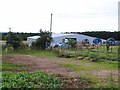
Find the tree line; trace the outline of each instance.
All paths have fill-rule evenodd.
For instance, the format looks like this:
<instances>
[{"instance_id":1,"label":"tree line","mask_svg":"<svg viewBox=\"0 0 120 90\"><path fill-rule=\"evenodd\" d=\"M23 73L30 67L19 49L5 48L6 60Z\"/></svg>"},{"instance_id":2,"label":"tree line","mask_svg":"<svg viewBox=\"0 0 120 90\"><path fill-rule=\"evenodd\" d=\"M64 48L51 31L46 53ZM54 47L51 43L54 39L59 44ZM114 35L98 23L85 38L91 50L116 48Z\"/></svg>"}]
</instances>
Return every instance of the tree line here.
<instances>
[{"instance_id":1,"label":"tree line","mask_svg":"<svg viewBox=\"0 0 120 90\"><path fill-rule=\"evenodd\" d=\"M111 32L105 31L92 31L90 32L63 32L66 33L74 33L86 35L90 36L104 39L113 38L118 41L120 41L120 31ZM38 33L25 33L21 32L23 33L18 32L16 33L14 33L21 37L22 40L27 40L27 37L31 36L35 36L40 34ZM6 37L8 33L2 33L2 40L6 40Z\"/></svg>"},{"instance_id":2,"label":"tree line","mask_svg":"<svg viewBox=\"0 0 120 90\"><path fill-rule=\"evenodd\" d=\"M86 35L99 38L106 39L107 40L109 38L113 38L118 41L120 41L120 31L111 32L105 31L92 31L90 32L64 32L67 33L73 33Z\"/></svg>"},{"instance_id":3,"label":"tree line","mask_svg":"<svg viewBox=\"0 0 120 90\"><path fill-rule=\"evenodd\" d=\"M13 33L17 35L23 40L27 40L27 37L39 35L39 33L27 33L19 32L15 32ZM8 32L4 33L2 33L2 38L0 39L5 40L6 40L6 36L10 33Z\"/></svg>"},{"instance_id":4,"label":"tree line","mask_svg":"<svg viewBox=\"0 0 120 90\"><path fill-rule=\"evenodd\" d=\"M18 50L30 48L30 49L43 50L48 49L46 48L50 47L51 41L52 43L52 39L51 35L52 33L48 31L42 31L42 29L39 30L41 31L37 34L41 37L37 39L35 43L34 41L30 47L27 46L29 45L24 44L23 41L22 37L20 35L22 34L17 33L17 34L10 31L9 31L7 35L6 33L6 38L5 36L6 40L6 44L2 45L2 49L5 50L5 49L10 50Z\"/></svg>"}]
</instances>

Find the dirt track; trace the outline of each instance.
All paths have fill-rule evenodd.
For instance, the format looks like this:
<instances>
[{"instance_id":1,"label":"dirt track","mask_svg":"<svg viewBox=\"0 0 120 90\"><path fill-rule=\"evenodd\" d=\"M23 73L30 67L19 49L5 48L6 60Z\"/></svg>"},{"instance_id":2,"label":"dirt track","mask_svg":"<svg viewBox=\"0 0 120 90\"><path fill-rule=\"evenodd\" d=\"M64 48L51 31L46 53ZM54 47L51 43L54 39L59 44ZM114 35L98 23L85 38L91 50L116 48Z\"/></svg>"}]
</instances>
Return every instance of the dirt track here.
<instances>
[{"instance_id":1,"label":"dirt track","mask_svg":"<svg viewBox=\"0 0 120 90\"><path fill-rule=\"evenodd\" d=\"M79 61L75 60L65 60L61 58L45 58L37 57L29 55L3 55L2 58L4 58L4 59L9 61L9 63L16 64L23 64L28 66L27 71L32 72L41 70L46 72L50 74L54 74L66 76L75 77L80 77L81 73L70 70L60 66L62 64L68 64L81 65L81 63ZM97 72L93 73L93 75L102 76L102 77L105 76L109 75L111 72L109 71L111 70L104 70ZM112 73L117 77L118 75L118 71L116 70L115 69ZM86 64L83 66L88 65L90 64ZM3 62L4 64L4 61Z\"/></svg>"},{"instance_id":2,"label":"dirt track","mask_svg":"<svg viewBox=\"0 0 120 90\"><path fill-rule=\"evenodd\" d=\"M5 60L9 59L9 63L16 64L23 64L28 66L29 68L26 69L30 72L38 71L41 70L51 74L58 74L66 76L75 77L79 77L79 73L66 69L62 67L59 67L61 66L57 63L54 63L56 62L52 59L43 58L39 58L34 56L28 55L3 55L2 58L7 59Z\"/></svg>"}]
</instances>

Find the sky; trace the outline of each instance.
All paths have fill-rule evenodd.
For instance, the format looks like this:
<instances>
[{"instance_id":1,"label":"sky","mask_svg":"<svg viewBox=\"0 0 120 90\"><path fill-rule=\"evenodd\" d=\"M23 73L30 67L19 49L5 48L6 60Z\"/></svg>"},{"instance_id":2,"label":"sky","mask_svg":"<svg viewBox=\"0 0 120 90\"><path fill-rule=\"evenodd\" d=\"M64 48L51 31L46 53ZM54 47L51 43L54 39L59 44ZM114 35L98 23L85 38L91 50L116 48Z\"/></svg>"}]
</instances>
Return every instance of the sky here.
<instances>
[{"instance_id":1,"label":"sky","mask_svg":"<svg viewBox=\"0 0 120 90\"><path fill-rule=\"evenodd\" d=\"M45 30L50 30L50 21L51 13L53 14L52 17L52 31L53 33L68 32L76 32L95 31L118 31L118 4L119 0L0 0L0 32L8 32L10 27L12 32L27 32L38 33L40 29Z\"/></svg>"}]
</instances>

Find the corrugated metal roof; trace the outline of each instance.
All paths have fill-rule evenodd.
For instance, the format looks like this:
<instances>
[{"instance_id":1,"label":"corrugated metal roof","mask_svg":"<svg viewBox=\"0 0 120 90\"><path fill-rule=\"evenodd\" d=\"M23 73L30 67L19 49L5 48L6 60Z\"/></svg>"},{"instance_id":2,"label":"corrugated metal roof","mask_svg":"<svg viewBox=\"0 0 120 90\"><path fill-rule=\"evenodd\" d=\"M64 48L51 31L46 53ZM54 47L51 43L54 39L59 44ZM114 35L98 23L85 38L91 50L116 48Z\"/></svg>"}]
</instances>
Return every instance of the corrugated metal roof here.
<instances>
[{"instance_id":1,"label":"corrugated metal roof","mask_svg":"<svg viewBox=\"0 0 120 90\"><path fill-rule=\"evenodd\" d=\"M78 34L63 34L56 33L52 34L53 39L55 37L67 36L72 35L80 35ZM28 38L37 39L41 36L30 36L32 37L28 37Z\"/></svg>"},{"instance_id":2,"label":"corrugated metal roof","mask_svg":"<svg viewBox=\"0 0 120 90\"><path fill-rule=\"evenodd\" d=\"M78 34L63 34L55 33L57 34L52 34L52 37L59 37L64 36L75 35L80 35Z\"/></svg>"},{"instance_id":3,"label":"corrugated metal roof","mask_svg":"<svg viewBox=\"0 0 120 90\"><path fill-rule=\"evenodd\" d=\"M86 36L88 35L76 34L63 34L57 33L53 33L52 36L52 38L57 37L67 36L74 35L79 35L82 39L82 37L91 38L95 38L97 37ZM39 36L32 36L27 38L36 39L40 38L40 36ZM101 39L104 40L106 39Z\"/></svg>"}]
</instances>

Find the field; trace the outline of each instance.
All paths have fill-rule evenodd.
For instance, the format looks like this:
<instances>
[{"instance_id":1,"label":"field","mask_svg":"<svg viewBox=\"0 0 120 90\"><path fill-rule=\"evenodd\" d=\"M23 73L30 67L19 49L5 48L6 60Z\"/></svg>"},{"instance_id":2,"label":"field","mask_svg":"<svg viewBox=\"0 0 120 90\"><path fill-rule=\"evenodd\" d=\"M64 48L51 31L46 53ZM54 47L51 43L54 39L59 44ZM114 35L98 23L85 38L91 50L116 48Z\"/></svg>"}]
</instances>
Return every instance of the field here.
<instances>
[{"instance_id":1,"label":"field","mask_svg":"<svg viewBox=\"0 0 120 90\"><path fill-rule=\"evenodd\" d=\"M104 51L104 47L100 47L98 51L99 52L89 52L86 48L84 51L69 49L60 50L60 52L57 51L59 50L47 51L25 50L15 51L4 51L2 57L2 84L2 88L49 88L53 89L54 88L112 88L118 88L118 60L118 52L117 54L118 47L113 47L113 50L108 52ZM70 58L63 58L64 56L62 55L69 56L73 56ZM96 61L92 60L94 59L98 60ZM94 51L97 49L93 49Z\"/></svg>"}]
</instances>

